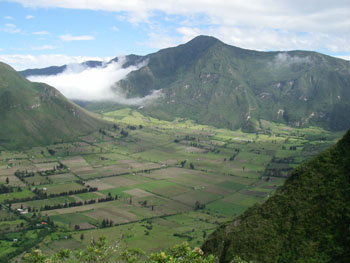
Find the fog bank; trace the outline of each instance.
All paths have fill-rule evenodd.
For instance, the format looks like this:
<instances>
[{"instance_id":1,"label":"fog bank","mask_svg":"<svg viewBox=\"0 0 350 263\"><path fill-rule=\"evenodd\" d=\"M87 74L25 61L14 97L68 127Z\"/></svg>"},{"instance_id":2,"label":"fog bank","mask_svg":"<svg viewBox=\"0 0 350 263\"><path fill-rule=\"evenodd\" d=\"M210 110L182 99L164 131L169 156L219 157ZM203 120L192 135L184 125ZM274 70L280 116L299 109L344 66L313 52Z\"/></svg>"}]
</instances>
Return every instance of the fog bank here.
<instances>
[{"instance_id":1,"label":"fog bank","mask_svg":"<svg viewBox=\"0 0 350 263\"><path fill-rule=\"evenodd\" d=\"M122 67L125 62L125 58L119 56L118 61L103 65L102 67L92 68L87 67L80 64L72 64L68 65L66 70L60 74L48 76L29 76L28 79L35 82L42 82L54 87L60 91L63 95L72 100L91 101L111 101L123 104L132 105L139 105L159 97L162 93L160 91L154 92L152 94L142 98L126 98L121 91L115 85L115 83L124 78L132 71L136 70L145 65L145 63L142 63L136 66L132 66L125 68ZM113 86L114 91L110 88Z\"/></svg>"}]
</instances>

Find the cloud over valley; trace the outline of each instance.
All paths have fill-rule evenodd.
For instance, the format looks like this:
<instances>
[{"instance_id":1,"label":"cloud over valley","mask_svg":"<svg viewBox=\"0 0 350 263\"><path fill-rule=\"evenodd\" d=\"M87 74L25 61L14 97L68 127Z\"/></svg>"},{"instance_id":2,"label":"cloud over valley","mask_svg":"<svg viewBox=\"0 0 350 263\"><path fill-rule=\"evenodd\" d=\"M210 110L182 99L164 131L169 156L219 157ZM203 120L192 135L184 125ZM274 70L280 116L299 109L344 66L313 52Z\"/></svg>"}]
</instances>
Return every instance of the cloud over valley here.
<instances>
[{"instance_id":1,"label":"cloud over valley","mask_svg":"<svg viewBox=\"0 0 350 263\"><path fill-rule=\"evenodd\" d=\"M117 62L112 62L99 67L92 68L79 64L70 64L65 71L59 74L46 76L29 76L28 79L35 82L42 82L57 88L63 95L72 100L91 101L109 101L129 105L140 105L159 97L161 94L160 90L142 98L126 98L121 89L115 84L120 80L124 78L132 71L136 70L144 65L144 63L134 66L130 66L124 69L125 58L119 57Z\"/></svg>"}]
</instances>

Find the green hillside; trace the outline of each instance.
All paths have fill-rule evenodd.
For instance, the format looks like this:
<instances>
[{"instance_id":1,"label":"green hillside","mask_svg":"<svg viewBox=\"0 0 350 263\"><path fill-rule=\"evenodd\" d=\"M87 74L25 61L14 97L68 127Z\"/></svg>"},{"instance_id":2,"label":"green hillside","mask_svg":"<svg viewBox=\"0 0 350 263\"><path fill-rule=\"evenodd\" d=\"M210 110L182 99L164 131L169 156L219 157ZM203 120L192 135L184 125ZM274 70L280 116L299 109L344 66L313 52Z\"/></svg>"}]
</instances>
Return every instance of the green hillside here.
<instances>
[{"instance_id":1,"label":"green hillside","mask_svg":"<svg viewBox=\"0 0 350 263\"><path fill-rule=\"evenodd\" d=\"M343 130L350 127L350 119L345 116L350 109L350 62L314 52L301 51L279 52L261 52L243 49L227 45L212 37L200 36L185 44L177 47L160 50L159 52L145 56L142 60L147 60L148 64L136 71L131 72L126 79L118 83L127 97L144 96L149 95L154 90L163 90L163 97L153 104L144 105L143 112L156 117L166 119L172 119L176 117L188 117L202 123L233 129L242 128L248 131L254 131L259 125L260 119L285 123L293 126L300 127L311 125L315 125L334 130Z\"/></svg>"},{"instance_id":2,"label":"green hillside","mask_svg":"<svg viewBox=\"0 0 350 263\"><path fill-rule=\"evenodd\" d=\"M76 136L96 130L103 122L96 118L68 100L55 89L45 84L39 83L33 83L25 79L9 66L0 62L0 120L1 124L0 135L0 148L11 149L36 145L51 144L57 141L71 139Z\"/></svg>"},{"instance_id":3,"label":"green hillside","mask_svg":"<svg viewBox=\"0 0 350 263\"><path fill-rule=\"evenodd\" d=\"M350 262L350 179L349 175L350 167L350 130L344 137L334 146L303 165L299 166L281 188L268 200L264 204L253 207L230 223L222 226L213 233L202 247L208 253L214 253L219 256L221 262L230 262L234 254L258 263L289 262Z\"/></svg>"}]
</instances>

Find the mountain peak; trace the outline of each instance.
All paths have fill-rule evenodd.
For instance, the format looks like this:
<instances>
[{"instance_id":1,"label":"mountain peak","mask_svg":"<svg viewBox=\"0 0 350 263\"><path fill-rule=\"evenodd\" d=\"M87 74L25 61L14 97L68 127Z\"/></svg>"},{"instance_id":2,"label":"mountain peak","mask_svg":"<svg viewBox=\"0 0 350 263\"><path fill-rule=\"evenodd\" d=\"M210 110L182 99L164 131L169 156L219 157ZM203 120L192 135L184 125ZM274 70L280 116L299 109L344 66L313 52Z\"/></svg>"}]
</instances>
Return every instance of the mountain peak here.
<instances>
[{"instance_id":1,"label":"mountain peak","mask_svg":"<svg viewBox=\"0 0 350 263\"><path fill-rule=\"evenodd\" d=\"M210 47L218 43L222 43L222 42L214 37L205 35L199 35L188 42L182 45L183 46L188 47L192 47L198 49L205 49Z\"/></svg>"},{"instance_id":2,"label":"mountain peak","mask_svg":"<svg viewBox=\"0 0 350 263\"><path fill-rule=\"evenodd\" d=\"M188 43L195 42L213 42L213 43L217 42L221 42L220 40L212 36L204 35L200 35L196 37L189 41Z\"/></svg>"}]
</instances>

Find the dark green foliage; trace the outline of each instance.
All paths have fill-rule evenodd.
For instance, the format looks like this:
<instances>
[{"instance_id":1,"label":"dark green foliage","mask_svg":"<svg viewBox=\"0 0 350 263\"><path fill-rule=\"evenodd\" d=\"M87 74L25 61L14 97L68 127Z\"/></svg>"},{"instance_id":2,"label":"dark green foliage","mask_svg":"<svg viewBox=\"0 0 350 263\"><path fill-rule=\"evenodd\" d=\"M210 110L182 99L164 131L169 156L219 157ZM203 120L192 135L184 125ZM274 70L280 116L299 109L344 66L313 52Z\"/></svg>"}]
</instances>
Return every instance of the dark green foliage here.
<instances>
[{"instance_id":1,"label":"dark green foliage","mask_svg":"<svg viewBox=\"0 0 350 263\"><path fill-rule=\"evenodd\" d=\"M204 244L203 249L209 253L214 253L219 256L221 262L230 262L233 255L238 255L244 258L258 262L270 263L277 262L313 262L317 263L330 262L350 262L350 161L350 131L335 145L312 160L298 167L287 180L284 186L277 190L274 196L261 205L257 205L249 209L242 215L232 222L222 226L214 232Z\"/></svg>"},{"instance_id":2,"label":"dark green foliage","mask_svg":"<svg viewBox=\"0 0 350 263\"><path fill-rule=\"evenodd\" d=\"M233 129L241 128L249 132L255 132L259 126L259 119L285 123L294 126L300 126L317 125L334 130L344 130L350 127L350 118L346 117L350 109L350 62L313 52L300 51L282 52L261 52L242 49L227 45L212 37L200 36L183 45L173 48L165 49L153 54L147 55L143 59L149 61L147 65L129 74L127 79L120 81L119 85L128 97L143 96L149 95L154 90L162 89L163 97L152 104L146 106L141 110L155 117L165 119L172 119L176 117L186 117L206 124Z\"/></svg>"},{"instance_id":3,"label":"dark green foliage","mask_svg":"<svg viewBox=\"0 0 350 263\"><path fill-rule=\"evenodd\" d=\"M6 64L0 63L0 120L1 124L0 135L0 146L9 149L28 147L35 145L39 145L52 144L57 141L70 140L76 136L89 133L98 129L97 127L105 124L64 97L54 88L42 83L34 83L25 79L14 70Z\"/></svg>"}]
</instances>

